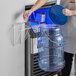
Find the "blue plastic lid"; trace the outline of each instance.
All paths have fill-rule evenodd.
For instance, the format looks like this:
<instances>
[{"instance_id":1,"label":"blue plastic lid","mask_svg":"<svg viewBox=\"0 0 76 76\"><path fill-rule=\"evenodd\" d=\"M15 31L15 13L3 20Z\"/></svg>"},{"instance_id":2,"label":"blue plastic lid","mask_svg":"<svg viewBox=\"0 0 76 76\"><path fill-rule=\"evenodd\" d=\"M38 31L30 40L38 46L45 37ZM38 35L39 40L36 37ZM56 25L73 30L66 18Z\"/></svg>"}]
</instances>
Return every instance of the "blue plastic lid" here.
<instances>
[{"instance_id":1,"label":"blue plastic lid","mask_svg":"<svg viewBox=\"0 0 76 76\"><path fill-rule=\"evenodd\" d=\"M64 8L63 6L59 5L53 5L53 6L49 8L49 15L52 21L56 24L63 25L67 23L69 18L69 17L64 15L62 11Z\"/></svg>"}]
</instances>

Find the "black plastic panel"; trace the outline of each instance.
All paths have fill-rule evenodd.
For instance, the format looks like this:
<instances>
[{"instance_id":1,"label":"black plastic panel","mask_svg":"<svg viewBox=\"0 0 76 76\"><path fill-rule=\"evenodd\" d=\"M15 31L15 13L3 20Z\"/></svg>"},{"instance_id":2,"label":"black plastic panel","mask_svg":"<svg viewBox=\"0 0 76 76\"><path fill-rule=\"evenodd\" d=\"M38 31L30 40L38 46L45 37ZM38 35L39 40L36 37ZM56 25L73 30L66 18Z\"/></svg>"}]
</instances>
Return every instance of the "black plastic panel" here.
<instances>
[{"instance_id":1,"label":"black plastic panel","mask_svg":"<svg viewBox=\"0 0 76 76\"><path fill-rule=\"evenodd\" d=\"M34 76L52 76L59 73L60 72L55 71L57 72L46 72L40 69L38 65L38 54L33 54L35 55L31 54L31 59L32 57L31 64L31 73L32 71L31 75Z\"/></svg>"}]
</instances>

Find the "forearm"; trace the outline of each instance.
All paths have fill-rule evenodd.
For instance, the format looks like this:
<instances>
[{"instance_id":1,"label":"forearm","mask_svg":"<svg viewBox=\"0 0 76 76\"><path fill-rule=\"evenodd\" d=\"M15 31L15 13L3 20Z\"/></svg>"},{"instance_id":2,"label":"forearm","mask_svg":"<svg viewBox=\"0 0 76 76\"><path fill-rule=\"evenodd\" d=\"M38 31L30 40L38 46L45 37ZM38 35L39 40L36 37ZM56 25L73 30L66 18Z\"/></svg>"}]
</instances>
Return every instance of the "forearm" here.
<instances>
[{"instance_id":1,"label":"forearm","mask_svg":"<svg viewBox=\"0 0 76 76\"><path fill-rule=\"evenodd\" d=\"M38 9L45 4L48 0L37 0L37 1L31 9L30 8L31 12L32 12Z\"/></svg>"},{"instance_id":2,"label":"forearm","mask_svg":"<svg viewBox=\"0 0 76 76\"><path fill-rule=\"evenodd\" d=\"M76 10L72 10L74 16L75 14L76 16Z\"/></svg>"}]
</instances>

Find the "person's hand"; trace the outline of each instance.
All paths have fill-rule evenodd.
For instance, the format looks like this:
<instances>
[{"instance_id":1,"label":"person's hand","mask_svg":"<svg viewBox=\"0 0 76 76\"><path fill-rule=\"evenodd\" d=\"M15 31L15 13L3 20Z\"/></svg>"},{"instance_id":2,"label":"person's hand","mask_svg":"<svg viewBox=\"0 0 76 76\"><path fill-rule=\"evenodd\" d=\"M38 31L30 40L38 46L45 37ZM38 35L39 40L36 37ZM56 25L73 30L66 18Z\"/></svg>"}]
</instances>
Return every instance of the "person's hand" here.
<instances>
[{"instance_id":1,"label":"person's hand","mask_svg":"<svg viewBox=\"0 0 76 76\"><path fill-rule=\"evenodd\" d=\"M63 14L67 16L72 16L73 14L72 10L67 9L63 9Z\"/></svg>"},{"instance_id":2,"label":"person's hand","mask_svg":"<svg viewBox=\"0 0 76 76\"><path fill-rule=\"evenodd\" d=\"M24 11L23 16L24 21L25 20L31 15L32 11L28 10L26 11Z\"/></svg>"}]
</instances>

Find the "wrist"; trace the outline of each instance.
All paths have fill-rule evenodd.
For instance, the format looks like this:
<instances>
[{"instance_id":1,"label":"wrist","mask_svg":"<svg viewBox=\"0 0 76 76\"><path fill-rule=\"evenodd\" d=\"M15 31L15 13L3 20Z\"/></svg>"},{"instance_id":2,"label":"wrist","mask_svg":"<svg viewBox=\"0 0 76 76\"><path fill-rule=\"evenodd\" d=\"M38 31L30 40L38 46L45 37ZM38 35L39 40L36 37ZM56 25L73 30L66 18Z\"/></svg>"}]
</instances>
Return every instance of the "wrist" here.
<instances>
[{"instance_id":1,"label":"wrist","mask_svg":"<svg viewBox=\"0 0 76 76\"><path fill-rule=\"evenodd\" d=\"M75 15L76 15L76 10L72 10L72 14Z\"/></svg>"}]
</instances>

